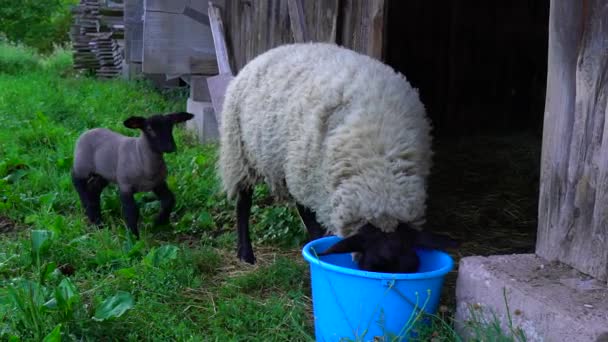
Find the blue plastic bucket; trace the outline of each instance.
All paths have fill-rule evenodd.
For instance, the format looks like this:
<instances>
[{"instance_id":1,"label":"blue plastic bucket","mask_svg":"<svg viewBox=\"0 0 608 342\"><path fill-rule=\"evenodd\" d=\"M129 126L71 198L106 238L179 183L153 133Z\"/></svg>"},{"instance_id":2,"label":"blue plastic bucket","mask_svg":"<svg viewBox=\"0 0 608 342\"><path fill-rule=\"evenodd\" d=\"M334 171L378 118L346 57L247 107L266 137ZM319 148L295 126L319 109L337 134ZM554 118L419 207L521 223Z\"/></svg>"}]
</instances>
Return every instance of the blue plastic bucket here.
<instances>
[{"instance_id":1,"label":"blue plastic bucket","mask_svg":"<svg viewBox=\"0 0 608 342\"><path fill-rule=\"evenodd\" d=\"M379 341L391 341L396 337L402 337L401 341L406 341L414 322L418 319L422 309L426 313L436 313L445 276L453 267L453 259L446 253L435 250L417 250L421 263L419 273L399 274L370 272L359 270L350 253L329 255L318 258L316 254L322 252L341 239L333 236L314 240L305 245L302 253L304 258L310 265L313 307L316 341L372 341L376 338L385 337Z\"/></svg>"}]
</instances>

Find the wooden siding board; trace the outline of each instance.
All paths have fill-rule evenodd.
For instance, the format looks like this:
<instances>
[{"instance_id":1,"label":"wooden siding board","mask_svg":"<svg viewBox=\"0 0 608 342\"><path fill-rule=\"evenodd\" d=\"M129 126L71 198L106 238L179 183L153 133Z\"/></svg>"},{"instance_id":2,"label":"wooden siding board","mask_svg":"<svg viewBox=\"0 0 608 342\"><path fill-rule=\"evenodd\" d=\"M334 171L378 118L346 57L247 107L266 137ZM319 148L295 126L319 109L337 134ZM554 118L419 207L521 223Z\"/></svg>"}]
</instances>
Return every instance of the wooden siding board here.
<instances>
[{"instance_id":1,"label":"wooden siding board","mask_svg":"<svg viewBox=\"0 0 608 342\"><path fill-rule=\"evenodd\" d=\"M146 9L144 16L144 38L142 64L144 73L187 74L217 74L217 67L215 61L215 55L210 27L181 14L152 11Z\"/></svg>"},{"instance_id":2,"label":"wooden siding board","mask_svg":"<svg viewBox=\"0 0 608 342\"><path fill-rule=\"evenodd\" d=\"M587 0L583 2L575 0L553 0L551 4L550 25L548 81L543 140L537 247L536 253L550 260L559 260L601 280L608 280L608 205L608 137L605 133L608 125L605 119L608 114L608 42L604 37L608 36L608 7L605 0ZM584 5L588 5L589 11L585 17Z\"/></svg>"}]
</instances>

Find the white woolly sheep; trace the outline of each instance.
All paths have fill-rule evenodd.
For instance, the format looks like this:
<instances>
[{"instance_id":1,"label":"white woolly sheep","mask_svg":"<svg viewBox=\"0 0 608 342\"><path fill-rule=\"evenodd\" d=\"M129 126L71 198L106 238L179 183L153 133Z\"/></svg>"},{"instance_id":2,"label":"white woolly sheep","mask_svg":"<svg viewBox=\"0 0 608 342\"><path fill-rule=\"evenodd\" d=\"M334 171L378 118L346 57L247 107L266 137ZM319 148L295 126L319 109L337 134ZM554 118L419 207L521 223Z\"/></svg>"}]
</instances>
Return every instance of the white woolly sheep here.
<instances>
[{"instance_id":1,"label":"white woolly sheep","mask_svg":"<svg viewBox=\"0 0 608 342\"><path fill-rule=\"evenodd\" d=\"M82 134L76 142L72 172L72 180L89 220L98 226L101 222L100 194L109 182L118 184L124 217L130 231L139 238L139 232L137 226L139 214L133 195L138 192L153 191L161 200L161 210L155 221L156 224L166 224L175 203L175 199L165 180L167 175L167 168L162 154L174 152L176 148L172 133L174 124L192 119L193 115L188 113L174 113L166 115L156 115L146 118L135 116L124 121L125 127L142 130L139 138L128 137L103 128L91 129Z\"/></svg>"},{"instance_id":2,"label":"white woolly sheep","mask_svg":"<svg viewBox=\"0 0 608 342\"><path fill-rule=\"evenodd\" d=\"M277 199L293 199L312 239L322 236L325 228L344 239L325 253L358 252L360 268L374 271L411 272L416 270L418 261L412 248L416 244L433 247L447 243L447 239L427 233L418 233L425 216L426 181L431 165L431 146L430 125L417 92L404 77L375 59L335 45L323 43L287 44L268 51L249 62L228 86L222 113L220 155L218 164L224 190L231 199L237 196L238 258L253 264L255 259L250 240L248 222L254 185L264 180Z\"/></svg>"}]
</instances>

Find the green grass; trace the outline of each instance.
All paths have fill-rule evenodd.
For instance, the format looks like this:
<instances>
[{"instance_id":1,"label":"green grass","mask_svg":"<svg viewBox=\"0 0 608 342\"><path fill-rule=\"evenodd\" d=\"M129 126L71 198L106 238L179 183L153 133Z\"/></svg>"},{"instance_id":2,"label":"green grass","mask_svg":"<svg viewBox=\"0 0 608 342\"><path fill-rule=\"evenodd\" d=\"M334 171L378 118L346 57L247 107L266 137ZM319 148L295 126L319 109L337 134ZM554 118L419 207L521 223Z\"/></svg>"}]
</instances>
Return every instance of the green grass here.
<instances>
[{"instance_id":1,"label":"green grass","mask_svg":"<svg viewBox=\"0 0 608 342\"><path fill-rule=\"evenodd\" d=\"M139 134L122 126L122 121L129 116L184 110L186 101L183 92L160 93L147 84L119 80L101 81L73 73L69 51L58 50L47 57L40 57L26 47L0 44L0 340L59 340L134 340L311 341L313 336L308 270L298 251L306 236L292 207L273 204L265 187L256 188L252 219L258 264L254 267L238 262L235 257L234 206L220 193L215 167L217 146L201 146L181 128L175 130L178 153L167 156L170 186L176 194L177 204L170 227L152 228L151 220L160 207L150 194L138 194L136 198L140 207L142 239L135 242L125 231L116 189L110 186L102 195L104 227L99 229L88 226L69 177L74 143L79 134L92 127L105 127L130 135ZM457 339L447 319L440 319L420 334L431 338Z\"/></svg>"}]
</instances>

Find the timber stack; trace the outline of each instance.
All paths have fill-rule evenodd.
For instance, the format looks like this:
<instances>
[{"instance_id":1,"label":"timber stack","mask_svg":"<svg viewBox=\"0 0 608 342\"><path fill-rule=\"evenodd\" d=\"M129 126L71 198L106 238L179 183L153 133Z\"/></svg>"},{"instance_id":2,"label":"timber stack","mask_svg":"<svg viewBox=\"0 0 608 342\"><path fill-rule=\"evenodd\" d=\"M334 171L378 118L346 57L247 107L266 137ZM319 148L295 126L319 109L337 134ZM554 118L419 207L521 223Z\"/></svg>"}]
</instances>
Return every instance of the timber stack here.
<instances>
[{"instance_id":1,"label":"timber stack","mask_svg":"<svg viewBox=\"0 0 608 342\"><path fill-rule=\"evenodd\" d=\"M95 73L98 78L111 78L121 75L124 56L124 32L123 5L122 1L98 0L81 0L79 4L73 8L73 22L70 34L73 46L74 68Z\"/></svg>"}]
</instances>

